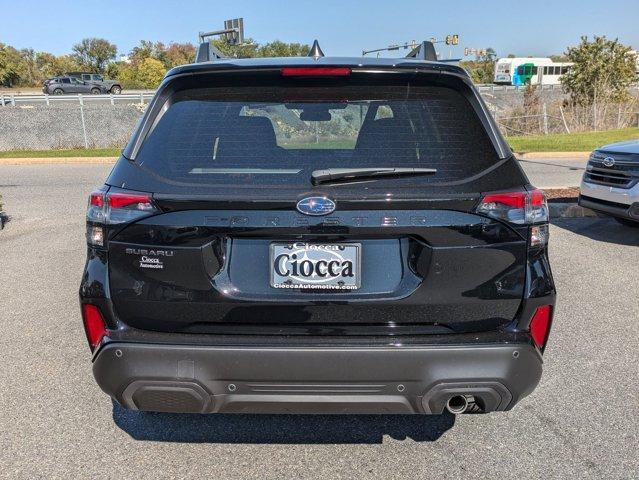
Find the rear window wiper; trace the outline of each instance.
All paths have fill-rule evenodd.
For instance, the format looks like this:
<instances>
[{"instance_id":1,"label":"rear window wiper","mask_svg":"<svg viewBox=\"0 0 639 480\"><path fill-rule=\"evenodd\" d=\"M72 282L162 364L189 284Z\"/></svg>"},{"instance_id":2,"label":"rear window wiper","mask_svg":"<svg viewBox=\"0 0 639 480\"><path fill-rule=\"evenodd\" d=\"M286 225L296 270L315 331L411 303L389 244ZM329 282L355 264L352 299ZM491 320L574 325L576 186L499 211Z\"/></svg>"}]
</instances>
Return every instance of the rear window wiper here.
<instances>
[{"instance_id":1,"label":"rear window wiper","mask_svg":"<svg viewBox=\"0 0 639 480\"><path fill-rule=\"evenodd\" d=\"M389 177L397 177L427 175L432 175L437 173L437 169L431 168L412 168L401 167L397 168L335 168L316 170L312 172L312 183L315 185L326 183L356 181L362 179L371 179Z\"/></svg>"}]
</instances>

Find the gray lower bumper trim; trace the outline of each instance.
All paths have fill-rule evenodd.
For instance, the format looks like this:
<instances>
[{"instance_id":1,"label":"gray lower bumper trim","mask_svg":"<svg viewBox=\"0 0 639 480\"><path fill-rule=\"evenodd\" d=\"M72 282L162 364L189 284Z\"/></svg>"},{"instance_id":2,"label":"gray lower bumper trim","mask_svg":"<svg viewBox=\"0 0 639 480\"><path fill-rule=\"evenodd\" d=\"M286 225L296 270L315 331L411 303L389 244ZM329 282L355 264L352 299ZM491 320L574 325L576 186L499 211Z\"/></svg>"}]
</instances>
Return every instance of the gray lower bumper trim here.
<instances>
[{"instance_id":1,"label":"gray lower bumper trim","mask_svg":"<svg viewBox=\"0 0 639 480\"><path fill-rule=\"evenodd\" d=\"M578 202L580 206L617 217L630 219L639 221L639 203L635 203L631 205L618 204L610 202L603 201L589 197L580 196Z\"/></svg>"},{"instance_id":2,"label":"gray lower bumper trim","mask_svg":"<svg viewBox=\"0 0 639 480\"><path fill-rule=\"evenodd\" d=\"M448 399L455 395L473 395L486 411L509 409L537 386L541 375L542 363L540 354L529 345L355 348L297 348L209 347L112 343L105 345L95 358L93 369L95 378L102 389L124 406L132 409L175 412L228 413L441 413Z\"/></svg>"}]
</instances>

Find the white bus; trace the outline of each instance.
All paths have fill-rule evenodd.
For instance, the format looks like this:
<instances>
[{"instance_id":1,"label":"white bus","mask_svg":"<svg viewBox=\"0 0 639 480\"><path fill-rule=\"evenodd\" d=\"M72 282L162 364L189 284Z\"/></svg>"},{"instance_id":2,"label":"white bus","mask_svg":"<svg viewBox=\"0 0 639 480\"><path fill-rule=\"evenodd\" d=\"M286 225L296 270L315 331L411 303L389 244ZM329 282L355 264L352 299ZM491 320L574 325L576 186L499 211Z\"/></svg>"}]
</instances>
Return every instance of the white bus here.
<instances>
[{"instance_id":1,"label":"white bus","mask_svg":"<svg viewBox=\"0 0 639 480\"><path fill-rule=\"evenodd\" d=\"M549 58L527 58L520 57L516 58L501 58L496 62L495 67L494 84L521 86L528 85L556 85L560 84L560 77L569 71L573 63L564 63L554 62Z\"/></svg>"}]
</instances>

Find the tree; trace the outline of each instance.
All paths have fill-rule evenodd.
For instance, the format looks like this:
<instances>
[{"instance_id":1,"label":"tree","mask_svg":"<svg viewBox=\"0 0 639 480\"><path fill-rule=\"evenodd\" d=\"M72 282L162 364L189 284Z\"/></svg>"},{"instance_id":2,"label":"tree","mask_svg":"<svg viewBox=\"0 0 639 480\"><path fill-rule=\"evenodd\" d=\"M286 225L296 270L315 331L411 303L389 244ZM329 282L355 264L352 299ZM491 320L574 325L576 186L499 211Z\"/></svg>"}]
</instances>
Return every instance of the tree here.
<instances>
[{"instance_id":1,"label":"tree","mask_svg":"<svg viewBox=\"0 0 639 480\"><path fill-rule=\"evenodd\" d=\"M561 81L573 104L584 106L589 106L611 102L620 102L626 99L628 94L628 88L637 81L636 62L636 54L632 53L631 48L620 44L617 39L611 41L605 37L595 36L592 42L585 35L578 46L569 48L566 53L567 60L574 64L568 73L562 76Z\"/></svg>"},{"instance_id":2,"label":"tree","mask_svg":"<svg viewBox=\"0 0 639 480\"><path fill-rule=\"evenodd\" d=\"M216 39L212 41L213 45L225 55L230 57L243 58L248 58L278 56L288 57L295 56L306 56L310 49L309 45L296 43L287 43L277 40L261 45L252 41L251 39L247 39L244 45L231 45L223 39Z\"/></svg>"},{"instance_id":3,"label":"tree","mask_svg":"<svg viewBox=\"0 0 639 480\"><path fill-rule=\"evenodd\" d=\"M72 58L82 67L94 72L103 73L107 63L115 59L117 52L117 46L104 39L96 38L85 38L79 43L73 46L72 51L73 51Z\"/></svg>"},{"instance_id":4,"label":"tree","mask_svg":"<svg viewBox=\"0 0 639 480\"><path fill-rule=\"evenodd\" d=\"M36 52L32 49L22 49L20 52L21 61L20 62L20 84L26 86L39 84L44 79L41 72L37 65L37 57Z\"/></svg>"},{"instance_id":5,"label":"tree","mask_svg":"<svg viewBox=\"0 0 639 480\"><path fill-rule=\"evenodd\" d=\"M160 61L164 64L166 48L162 42L154 42L146 40L141 40L138 46L134 47L130 53L129 56L130 61L134 64L138 64L149 57Z\"/></svg>"},{"instance_id":6,"label":"tree","mask_svg":"<svg viewBox=\"0 0 639 480\"><path fill-rule=\"evenodd\" d=\"M22 59L18 50L10 46L0 43L0 85L11 87L17 84L20 80L21 66Z\"/></svg>"},{"instance_id":7,"label":"tree","mask_svg":"<svg viewBox=\"0 0 639 480\"><path fill-rule=\"evenodd\" d=\"M477 55L475 59L476 60L460 62L461 66L467 70L471 76L473 82L480 84L492 83L494 76L494 71L496 59L496 51L492 48L487 48L485 55Z\"/></svg>"},{"instance_id":8,"label":"tree","mask_svg":"<svg viewBox=\"0 0 639 480\"><path fill-rule=\"evenodd\" d=\"M196 53L196 49L194 45L189 43L170 43L166 50L165 59L165 66L168 68L172 68L176 66L194 62Z\"/></svg>"},{"instance_id":9,"label":"tree","mask_svg":"<svg viewBox=\"0 0 639 480\"><path fill-rule=\"evenodd\" d=\"M130 61L135 65L148 58L152 58L162 62L167 69L180 65L193 62L195 58L195 54L196 50L195 46L189 43L175 43L173 42L166 46L161 42L154 42L142 40L139 45L133 48L129 56Z\"/></svg>"},{"instance_id":10,"label":"tree","mask_svg":"<svg viewBox=\"0 0 639 480\"><path fill-rule=\"evenodd\" d=\"M306 56L311 48L308 45L296 43L287 43L277 40L260 46L257 51L257 57L285 57Z\"/></svg>"},{"instance_id":11,"label":"tree","mask_svg":"<svg viewBox=\"0 0 639 480\"><path fill-rule=\"evenodd\" d=\"M166 68L162 62L153 58L145 58L137 67L137 71L136 78L142 88L149 88L147 89L155 88L160 84L166 72Z\"/></svg>"}]
</instances>

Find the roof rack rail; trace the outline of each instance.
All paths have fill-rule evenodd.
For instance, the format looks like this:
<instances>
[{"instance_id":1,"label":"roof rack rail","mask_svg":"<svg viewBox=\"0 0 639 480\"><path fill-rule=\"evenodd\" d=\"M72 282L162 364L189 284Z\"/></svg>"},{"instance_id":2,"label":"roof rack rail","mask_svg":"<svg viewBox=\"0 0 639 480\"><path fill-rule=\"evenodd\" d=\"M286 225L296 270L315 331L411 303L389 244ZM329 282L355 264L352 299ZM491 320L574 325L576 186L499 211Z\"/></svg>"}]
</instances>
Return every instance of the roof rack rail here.
<instances>
[{"instance_id":1,"label":"roof rack rail","mask_svg":"<svg viewBox=\"0 0 639 480\"><path fill-rule=\"evenodd\" d=\"M423 41L421 44L414 48L411 52L407 54L405 58L412 58L420 60L433 61L438 61L436 51L433 43L429 41Z\"/></svg>"},{"instance_id":2,"label":"roof rack rail","mask_svg":"<svg viewBox=\"0 0 639 480\"><path fill-rule=\"evenodd\" d=\"M225 38L228 44L233 45L242 45L244 42L244 32L243 17L224 21L224 29L220 30L199 33L199 46L196 55L196 63L213 61L219 59L230 58L223 54L220 50L213 45L209 39L210 37L219 36Z\"/></svg>"},{"instance_id":3,"label":"roof rack rail","mask_svg":"<svg viewBox=\"0 0 639 480\"><path fill-rule=\"evenodd\" d=\"M199 63L212 61L220 59L228 58L208 40L207 41L201 42L197 50L196 56L195 63Z\"/></svg>"}]
</instances>

